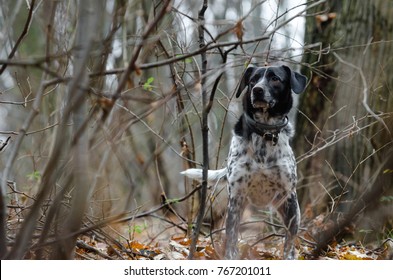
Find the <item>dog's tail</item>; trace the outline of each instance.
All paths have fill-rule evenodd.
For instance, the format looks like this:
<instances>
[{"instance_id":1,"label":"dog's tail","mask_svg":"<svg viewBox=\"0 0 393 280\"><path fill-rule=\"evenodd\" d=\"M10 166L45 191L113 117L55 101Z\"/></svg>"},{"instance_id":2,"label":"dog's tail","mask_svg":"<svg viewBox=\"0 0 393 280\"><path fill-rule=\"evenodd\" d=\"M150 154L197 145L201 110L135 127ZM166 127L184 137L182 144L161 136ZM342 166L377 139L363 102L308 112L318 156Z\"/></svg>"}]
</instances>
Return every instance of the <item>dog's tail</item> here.
<instances>
[{"instance_id":1,"label":"dog's tail","mask_svg":"<svg viewBox=\"0 0 393 280\"><path fill-rule=\"evenodd\" d=\"M226 183L227 181L227 168L222 168L224 169L214 170L208 170L208 175L207 177L208 185L213 185ZM188 169L180 173L191 179L198 180L196 181L202 182L202 169Z\"/></svg>"}]
</instances>

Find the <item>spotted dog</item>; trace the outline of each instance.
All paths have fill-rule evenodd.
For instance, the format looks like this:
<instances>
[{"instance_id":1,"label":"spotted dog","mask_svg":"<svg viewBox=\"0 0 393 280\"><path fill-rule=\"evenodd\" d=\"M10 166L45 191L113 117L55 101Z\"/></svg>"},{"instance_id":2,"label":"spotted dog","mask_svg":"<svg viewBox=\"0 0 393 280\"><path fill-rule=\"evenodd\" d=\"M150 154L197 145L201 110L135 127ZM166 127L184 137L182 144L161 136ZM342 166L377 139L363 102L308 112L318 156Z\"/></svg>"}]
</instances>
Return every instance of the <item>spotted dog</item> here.
<instances>
[{"instance_id":1,"label":"spotted dog","mask_svg":"<svg viewBox=\"0 0 393 280\"><path fill-rule=\"evenodd\" d=\"M304 91L307 80L305 76L292 70L284 65L279 66L261 67L250 66L246 69L239 86L236 97L243 95L243 113L235 125L227 162L227 167L220 170L208 170L208 183L213 184L219 180L226 181L229 194L229 199L226 223L226 236L225 259L238 259L237 243L241 216L247 201L259 207L273 206L281 217L286 228L286 232L283 255L285 259L294 259L295 255L293 240L299 230L300 214L296 191L297 176L295 158L289 142L294 133L293 128L289 121L287 116L293 105L292 92L298 94ZM189 169L181 173L191 178L201 180L203 175L201 169Z\"/></svg>"}]
</instances>

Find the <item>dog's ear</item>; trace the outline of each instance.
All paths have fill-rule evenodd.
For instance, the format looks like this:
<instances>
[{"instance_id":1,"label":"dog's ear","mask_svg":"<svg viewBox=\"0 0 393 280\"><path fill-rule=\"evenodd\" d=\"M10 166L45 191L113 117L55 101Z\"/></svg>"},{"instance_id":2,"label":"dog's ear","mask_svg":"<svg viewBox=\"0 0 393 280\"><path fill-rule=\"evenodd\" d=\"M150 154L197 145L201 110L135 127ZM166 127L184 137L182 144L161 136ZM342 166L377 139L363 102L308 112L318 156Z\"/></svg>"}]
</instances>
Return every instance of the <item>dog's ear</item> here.
<instances>
[{"instance_id":1,"label":"dog's ear","mask_svg":"<svg viewBox=\"0 0 393 280\"><path fill-rule=\"evenodd\" d=\"M302 93L305 89L307 82L307 77L297 72L291 70L288 66L282 65L282 66L287 72L290 77L290 82L291 88L294 93L298 94Z\"/></svg>"},{"instance_id":2,"label":"dog's ear","mask_svg":"<svg viewBox=\"0 0 393 280\"><path fill-rule=\"evenodd\" d=\"M251 76L257 68L257 67L250 65L245 71L243 74L243 75L236 93L236 98L238 98L240 96L244 89L249 83L250 78Z\"/></svg>"}]
</instances>

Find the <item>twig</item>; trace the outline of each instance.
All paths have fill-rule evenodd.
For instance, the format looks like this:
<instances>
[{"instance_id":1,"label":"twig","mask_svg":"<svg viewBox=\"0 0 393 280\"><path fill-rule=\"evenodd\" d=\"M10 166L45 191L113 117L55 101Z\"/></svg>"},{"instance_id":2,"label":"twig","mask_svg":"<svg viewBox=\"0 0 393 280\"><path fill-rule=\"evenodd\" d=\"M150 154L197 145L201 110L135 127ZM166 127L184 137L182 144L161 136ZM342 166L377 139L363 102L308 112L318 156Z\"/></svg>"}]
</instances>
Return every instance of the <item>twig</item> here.
<instances>
[{"instance_id":1,"label":"twig","mask_svg":"<svg viewBox=\"0 0 393 280\"><path fill-rule=\"evenodd\" d=\"M44 93L44 78L46 74L43 72L42 81L37 91L37 95L32 107L21 128L18 135L15 139L14 145L10 152L2 175L0 189L0 240L6 240L6 202L5 204L6 198L7 181L12 169L12 167L17 157L18 153L23 141L24 137L34 118L38 115L39 111L39 107ZM8 251L6 246L6 242L0 242L0 259L7 255ZM17 244L20 249L29 242L29 239L23 239L23 242ZM35 220L28 221L28 222L32 228ZM22 253L22 250L17 252L19 257Z\"/></svg>"},{"instance_id":2,"label":"twig","mask_svg":"<svg viewBox=\"0 0 393 280\"><path fill-rule=\"evenodd\" d=\"M257 43L261 41L270 40L271 35L291 21L306 11L326 2L326 0L320 0L308 6L302 11L287 19L278 25L271 31L259 37L257 37L247 40L240 39L235 41L217 42L220 37L232 31L234 27L231 27L217 35L215 39L207 43L201 48L194 51L175 56L165 60L154 62L141 64L137 66L138 69L143 70L164 66L181 61L208 51L225 47L235 47L242 45ZM90 77L94 77L104 75L114 75L123 73L123 77L127 77L130 75L124 75L136 69L135 60L133 65L129 64L128 68L118 68L109 70L90 73ZM39 66L42 60L47 60L44 58L39 61L14 61L0 60L0 64L9 64L25 66ZM143 39L137 46L135 53L139 53L143 43ZM119 95L124 85L120 88L120 83L117 90ZM249 13L239 21L243 20L252 12L252 8ZM160 12L155 19L159 21ZM148 27L144 34L148 31L152 32ZM127 80L120 79L125 84ZM380 41L384 43L391 41ZM147 39L149 34L145 35ZM156 22L155 20L151 25Z\"/></svg>"},{"instance_id":3,"label":"twig","mask_svg":"<svg viewBox=\"0 0 393 280\"><path fill-rule=\"evenodd\" d=\"M89 245L81 240L77 240L76 243L76 245L80 248L90 251L91 251L100 256L106 259L113 260L113 258L106 254L102 252L98 249L90 245Z\"/></svg>"},{"instance_id":4,"label":"twig","mask_svg":"<svg viewBox=\"0 0 393 280\"><path fill-rule=\"evenodd\" d=\"M251 44L256 43L270 39L271 35L281 28L287 25L291 21L295 18L298 17L308 10L313 8L321 4L326 2L326 0L322 0L314 3L306 7L304 10L285 20L279 24L271 31L261 36L257 37L247 40L239 39L234 41L220 42L216 42L218 38L227 33L233 30L234 27L230 27L229 29L224 31L217 35L215 39L211 41L204 44L203 46L196 50L176 56L172 58L160 61L142 64L138 65L138 69L144 70L159 67L165 66L176 62L183 61L188 58L193 57L202 53L212 50L224 47L235 47L241 45ZM105 74L105 75L112 74L116 74L123 73L127 70L124 68L115 69L109 70L104 73L92 73L91 75L95 76Z\"/></svg>"},{"instance_id":5,"label":"twig","mask_svg":"<svg viewBox=\"0 0 393 280\"><path fill-rule=\"evenodd\" d=\"M155 214L150 214L149 216L160 220L165 222L179 229L185 233L186 235L188 229L181 226L186 225L188 224L184 221L183 221L179 223L172 222L172 221L163 217L159 216ZM151 243L157 238L155 237L157 237L165 231L169 229L167 228L162 231L156 234L154 238L150 241L148 242Z\"/></svg>"},{"instance_id":6,"label":"twig","mask_svg":"<svg viewBox=\"0 0 393 280\"><path fill-rule=\"evenodd\" d=\"M16 42L9 55L8 54L8 59L11 59L15 54L20 44L24 38L27 34L29 29L33 14L34 10L35 2L35 0L32 0L30 4L28 4L29 13L27 18L23 29L21 34L18 38ZM8 65L7 63L4 63L0 69L0 75L2 74Z\"/></svg>"},{"instance_id":7,"label":"twig","mask_svg":"<svg viewBox=\"0 0 393 280\"><path fill-rule=\"evenodd\" d=\"M393 246L393 239L391 238L387 238L379 247L373 250L373 252L384 251L387 249L387 246L384 245L389 242L392 243ZM383 248L384 247L386 248Z\"/></svg>"},{"instance_id":8,"label":"twig","mask_svg":"<svg viewBox=\"0 0 393 280\"><path fill-rule=\"evenodd\" d=\"M170 205L184 201L190 197L202 187L198 186L189 193L182 197L178 199L168 199L165 203L155 207L150 210L143 212L139 214L134 214L130 215L130 212L122 213L117 215L100 221L93 225L85 227L79 230L60 237L59 235L56 239L38 244L32 246L31 249L35 249L39 247L47 246L53 244L71 237L75 236L101 228L113 223L120 223L135 219L144 217L149 216L158 211L162 210ZM136 212L140 210L138 209L131 212Z\"/></svg>"},{"instance_id":9,"label":"twig","mask_svg":"<svg viewBox=\"0 0 393 280\"><path fill-rule=\"evenodd\" d=\"M392 173L383 173L380 171L384 170L393 164L393 149L390 149L386 154L385 160L374 173L379 175L374 177L374 181L369 184L370 186L360 197L355 200L356 202L347 213L344 213L342 217L337 221L333 222L328 228L319 234L319 238L316 238L317 242L317 245L312 254L315 259L320 255L322 251L326 249L330 242L344 230L349 224L353 223L358 215L369 207L373 201L378 201L383 193L386 186L390 186L390 182L392 181L393 175Z\"/></svg>"},{"instance_id":10,"label":"twig","mask_svg":"<svg viewBox=\"0 0 393 280\"><path fill-rule=\"evenodd\" d=\"M299 239L310 245L314 247L318 244L314 241L309 240L301 236L298 236Z\"/></svg>"},{"instance_id":11,"label":"twig","mask_svg":"<svg viewBox=\"0 0 393 280\"><path fill-rule=\"evenodd\" d=\"M150 34L155 28L159 22L164 16L168 11L169 4L171 3L171 0L166 0L163 4L161 9L153 20L153 21L148 24L145 29L141 37L141 39L134 49L132 55L131 60L128 65L121 77L118 86L116 90L112 96L112 100L117 100L121 95L121 93L128 80L131 73L137 69L136 62L139 56L141 50L146 40Z\"/></svg>"},{"instance_id":12,"label":"twig","mask_svg":"<svg viewBox=\"0 0 393 280\"><path fill-rule=\"evenodd\" d=\"M204 50L201 54L201 59L202 65L201 69L202 105L202 125L201 129L202 133L203 167L202 174L202 178L200 204L199 212L198 213L195 227L193 232L188 259L193 259L196 250L196 246L201 227L205 213L207 193L207 175L209 166L208 139L208 99L206 85L206 79L205 75L207 71L207 62L206 53ZM205 31L203 27L205 18L204 17L205 11L207 10L208 6L207 0L203 0L203 4L201 9L198 14L199 26L198 30L199 34L199 46L202 50L205 45L205 40L204 35Z\"/></svg>"},{"instance_id":13,"label":"twig","mask_svg":"<svg viewBox=\"0 0 393 280\"><path fill-rule=\"evenodd\" d=\"M261 242L267 239L275 237L280 237L282 238L286 236L283 234L279 234L273 233L271 234L270 234L266 236L259 239L253 243L251 244L251 248L252 247Z\"/></svg>"},{"instance_id":14,"label":"twig","mask_svg":"<svg viewBox=\"0 0 393 280\"><path fill-rule=\"evenodd\" d=\"M359 67L343 59L335 52L333 52L333 55L342 63L356 70L359 74L361 78L363 86L363 97L362 104L366 111L383 125L386 130L391 137L392 141L393 140L391 132L385 122L369 107L368 102L368 98L369 90L365 76L361 67Z\"/></svg>"},{"instance_id":15,"label":"twig","mask_svg":"<svg viewBox=\"0 0 393 280\"><path fill-rule=\"evenodd\" d=\"M117 103L116 105L129 113L145 126L157 137L171 149L177 155L181 158L189 162L191 162L195 164L200 164L190 159L185 157L180 153L164 138L151 128L142 118L142 117L136 114L129 109L124 106Z\"/></svg>"},{"instance_id":16,"label":"twig","mask_svg":"<svg viewBox=\"0 0 393 280\"><path fill-rule=\"evenodd\" d=\"M0 143L1 144L0 148L0 152L3 151L8 144L10 139L11 139L10 135L3 144L2 140ZM15 132L11 132L11 134L17 135L17 133ZM0 134L4 134L2 133L0 132Z\"/></svg>"},{"instance_id":17,"label":"twig","mask_svg":"<svg viewBox=\"0 0 393 280\"><path fill-rule=\"evenodd\" d=\"M360 127L358 126L358 122L366 120L369 116L364 116L357 120L353 123L349 125L345 128L341 130L336 130L332 132L332 135L326 138L321 145L318 144L314 146L308 151L296 158L297 164L304 160L310 157L315 155L325 149L349 137L353 134L364 130L378 123L378 121L373 122ZM392 115L389 113L379 115L380 118L388 118Z\"/></svg>"}]
</instances>

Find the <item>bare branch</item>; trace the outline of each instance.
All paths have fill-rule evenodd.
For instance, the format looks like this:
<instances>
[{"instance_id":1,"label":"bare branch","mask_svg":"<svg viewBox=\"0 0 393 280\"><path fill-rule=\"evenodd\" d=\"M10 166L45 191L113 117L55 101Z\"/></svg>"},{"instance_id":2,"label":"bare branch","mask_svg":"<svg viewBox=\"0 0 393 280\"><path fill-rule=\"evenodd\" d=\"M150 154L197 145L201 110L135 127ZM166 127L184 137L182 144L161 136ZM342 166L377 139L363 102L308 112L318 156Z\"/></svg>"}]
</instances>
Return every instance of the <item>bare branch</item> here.
<instances>
[{"instance_id":1,"label":"bare branch","mask_svg":"<svg viewBox=\"0 0 393 280\"><path fill-rule=\"evenodd\" d=\"M35 0L32 0L30 4L28 2L28 7L29 11L24 27L14 46L11 51L9 55L8 54L8 59L11 59L15 54L19 46L23 39L27 34L29 30L30 25L32 20L33 12L34 12ZM6 68L8 64L4 63L0 69L0 75L3 73Z\"/></svg>"},{"instance_id":2,"label":"bare branch","mask_svg":"<svg viewBox=\"0 0 393 280\"><path fill-rule=\"evenodd\" d=\"M130 74L137 69L136 63L139 56L141 50L144 44L151 32L152 32L159 22L165 15L169 11L168 8L172 0L165 0L160 11L155 17L152 22L148 23L142 35L139 43L135 47L132 54L131 59L127 67L122 75L120 79L119 84L116 90L111 97L113 100L117 100L120 96L123 89L126 84Z\"/></svg>"},{"instance_id":3,"label":"bare branch","mask_svg":"<svg viewBox=\"0 0 393 280\"><path fill-rule=\"evenodd\" d=\"M16 138L10 154L7 160L3 173L2 173L0 190L1 194L0 201L0 214L0 240L6 240L6 200L6 196L7 182L11 173L14 164L27 131L34 119L38 114L44 91L44 83L43 81L46 74L44 72L42 79L42 81L38 90L36 98L31 109ZM7 255L8 251L6 246L6 242L0 242L0 250L1 258L3 258ZM21 246L21 250L17 252L22 254L23 252L24 246L26 246L30 239L25 239L17 246ZM31 226L30 231L34 226L35 219L29 222ZM18 254L15 258L20 258L20 255Z\"/></svg>"},{"instance_id":4,"label":"bare branch","mask_svg":"<svg viewBox=\"0 0 393 280\"><path fill-rule=\"evenodd\" d=\"M391 137L391 141L393 139L392 135L388 127L382 118L381 118L369 107L368 103L369 87L368 87L366 79L362 69L359 67L343 59L335 52L333 52L334 56L342 63L356 70L359 74L361 78L363 86L363 97L362 104L364 108L365 108L367 112L382 124Z\"/></svg>"},{"instance_id":5,"label":"bare branch","mask_svg":"<svg viewBox=\"0 0 393 280\"><path fill-rule=\"evenodd\" d=\"M192 240L190 245L190 249L188 259L193 259L201 227L205 213L207 193L207 177L209 166L208 123L208 115L209 111L208 104L208 100L206 84L207 62L206 52L201 52L201 61L202 65L201 70L201 81L202 109L203 107L202 116L202 122L201 127L202 135L203 157L203 167L202 176L201 193L199 209L198 213L195 227L193 231ZM205 18L205 12L208 8L208 4L207 0L203 0L203 3L198 15L199 26L198 30L199 36L199 46L202 50L205 45L205 39L204 35L205 31L203 27L204 22Z\"/></svg>"}]
</instances>

